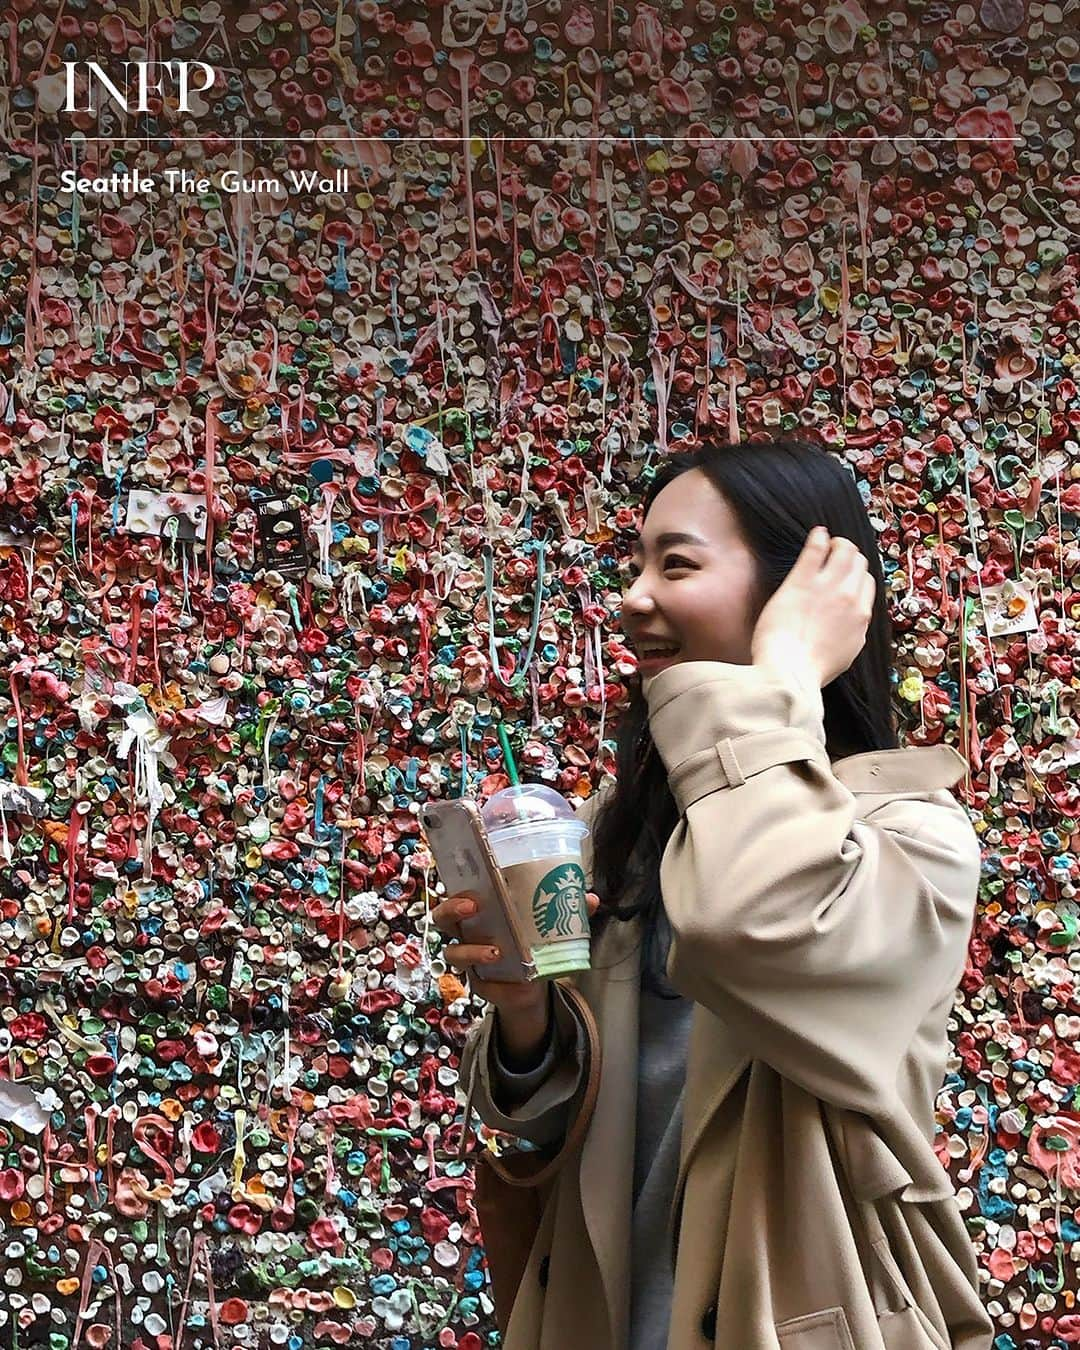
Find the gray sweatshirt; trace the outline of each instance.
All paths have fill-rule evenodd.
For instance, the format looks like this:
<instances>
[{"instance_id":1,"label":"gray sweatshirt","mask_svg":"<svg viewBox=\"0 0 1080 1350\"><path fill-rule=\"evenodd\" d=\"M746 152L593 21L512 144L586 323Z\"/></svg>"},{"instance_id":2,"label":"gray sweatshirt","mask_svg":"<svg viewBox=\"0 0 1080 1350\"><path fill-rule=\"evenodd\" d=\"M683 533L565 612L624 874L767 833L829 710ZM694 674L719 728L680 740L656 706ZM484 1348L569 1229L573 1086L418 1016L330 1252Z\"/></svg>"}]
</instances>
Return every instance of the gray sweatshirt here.
<instances>
[{"instance_id":1,"label":"gray sweatshirt","mask_svg":"<svg viewBox=\"0 0 1080 1350\"><path fill-rule=\"evenodd\" d=\"M666 1350L673 1286L666 1236L679 1162L688 1040L694 1003L686 998L665 999L641 989L632 1230L630 1237L631 1302L628 1350ZM540 1063L529 1073L511 1073L499 1057L498 1035L491 1040L495 1105L508 1112L523 1103L546 1081L569 1048L560 1046L553 1030ZM579 1028L579 1053L584 1055L584 1035Z\"/></svg>"}]
</instances>

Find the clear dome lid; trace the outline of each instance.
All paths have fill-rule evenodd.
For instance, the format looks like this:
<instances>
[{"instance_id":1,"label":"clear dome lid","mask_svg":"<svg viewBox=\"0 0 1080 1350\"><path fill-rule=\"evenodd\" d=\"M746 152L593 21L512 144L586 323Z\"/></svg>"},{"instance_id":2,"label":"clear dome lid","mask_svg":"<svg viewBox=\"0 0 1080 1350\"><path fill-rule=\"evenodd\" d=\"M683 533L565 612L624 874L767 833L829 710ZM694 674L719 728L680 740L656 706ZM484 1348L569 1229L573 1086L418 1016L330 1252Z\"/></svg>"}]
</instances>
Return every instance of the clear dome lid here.
<instances>
[{"instance_id":1,"label":"clear dome lid","mask_svg":"<svg viewBox=\"0 0 1080 1350\"><path fill-rule=\"evenodd\" d=\"M521 784L501 789L491 796L480 811L486 831L502 830L525 824L555 820L575 820L582 828L587 829L583 822L577 820L577 815L567 800L553 789L541 784Z\"/></svg>"}]
</instances>

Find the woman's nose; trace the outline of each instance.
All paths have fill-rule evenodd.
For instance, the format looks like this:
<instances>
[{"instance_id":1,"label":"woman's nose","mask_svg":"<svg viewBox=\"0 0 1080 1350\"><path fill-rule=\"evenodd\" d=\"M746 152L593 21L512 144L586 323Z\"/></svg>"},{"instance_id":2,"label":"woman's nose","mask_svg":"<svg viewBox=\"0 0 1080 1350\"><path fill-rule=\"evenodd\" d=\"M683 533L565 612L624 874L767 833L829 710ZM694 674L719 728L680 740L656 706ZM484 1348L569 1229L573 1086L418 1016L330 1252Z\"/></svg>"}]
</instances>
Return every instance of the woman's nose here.
<instances>
[{"instance_id":1,"label":"woman's nose","mask_svg":"<svg viewBox=\"0 0 1080 1350\"><path fill-rule=\"evenodd\" d=\"M638 612L651 609L653 602L645 586L641 584L640 577L624 593L622 599L622 608L624 612Z\"/></svg>"}]
</instances>

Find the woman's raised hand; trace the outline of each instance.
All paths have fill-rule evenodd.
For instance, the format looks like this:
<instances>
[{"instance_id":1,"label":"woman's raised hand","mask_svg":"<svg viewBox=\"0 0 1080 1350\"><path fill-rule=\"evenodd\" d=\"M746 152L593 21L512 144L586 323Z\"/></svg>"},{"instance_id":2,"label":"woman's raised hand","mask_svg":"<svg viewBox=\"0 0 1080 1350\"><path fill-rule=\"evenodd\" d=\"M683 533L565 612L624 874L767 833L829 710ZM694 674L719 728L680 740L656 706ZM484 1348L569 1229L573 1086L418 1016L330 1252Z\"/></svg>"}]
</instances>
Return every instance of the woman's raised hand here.
<instances>
[{"instance_id":1,"label":"woman's raised hand","mask_svg":"<svg viewBox=\"0 0 1080 1350\"><path fill-rule=\"evenodd\" d=\"M808 536L792 570L763 607L751 640L751 658L754 665L770 666L823 688L851 665L863 647L875 600L876 583L862 550L845 537L830 537L824 527L816 527Z\"/></svg>"}]
</instances>

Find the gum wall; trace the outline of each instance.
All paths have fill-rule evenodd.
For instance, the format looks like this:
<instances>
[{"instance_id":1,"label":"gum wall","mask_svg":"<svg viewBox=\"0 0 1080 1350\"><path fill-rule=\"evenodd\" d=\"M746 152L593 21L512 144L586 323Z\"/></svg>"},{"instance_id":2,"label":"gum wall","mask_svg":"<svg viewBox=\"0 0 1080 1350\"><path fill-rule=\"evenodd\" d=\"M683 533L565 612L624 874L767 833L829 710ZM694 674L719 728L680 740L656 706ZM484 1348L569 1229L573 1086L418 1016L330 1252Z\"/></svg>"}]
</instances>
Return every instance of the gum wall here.
<instances>
[{"instance_id":1,"label":"gum wall","mask_svg":"<svg viewBox=\"0 0 1080 1350\"><path fill-rule=\"evenodd\" d=\"M851 468L879 533L898 644L896 696L907 744L949 741L971 762L959 789L985 842L984 881L938 1109L938 1153L954 1175L1003 1350L1076 1344L1080 1174L1078 587L1077 247L1080 242L1076 5L987 0L980 4L671 0L651 5L396 0L243 6L13 0L0 17L0 684L3 887L0 899L0 1344L27 1348L365 1345L390 1350L497 1345L462 1143L499 1147L455 1098L457 1054L480 1005L447 969L425 915L436 886L415 813L426 798L505 786L499 723L529 777L584 797L612 772L618 712L634 665L618 630L619 586L643 488L669 451L711 438L798 435L825 444ZM206 61L219 76L186 110L152 93L145 113L65 111L65 62ZM71 180L124 174L150 187L76 193Z\"/></svg>"}]
</instances>

